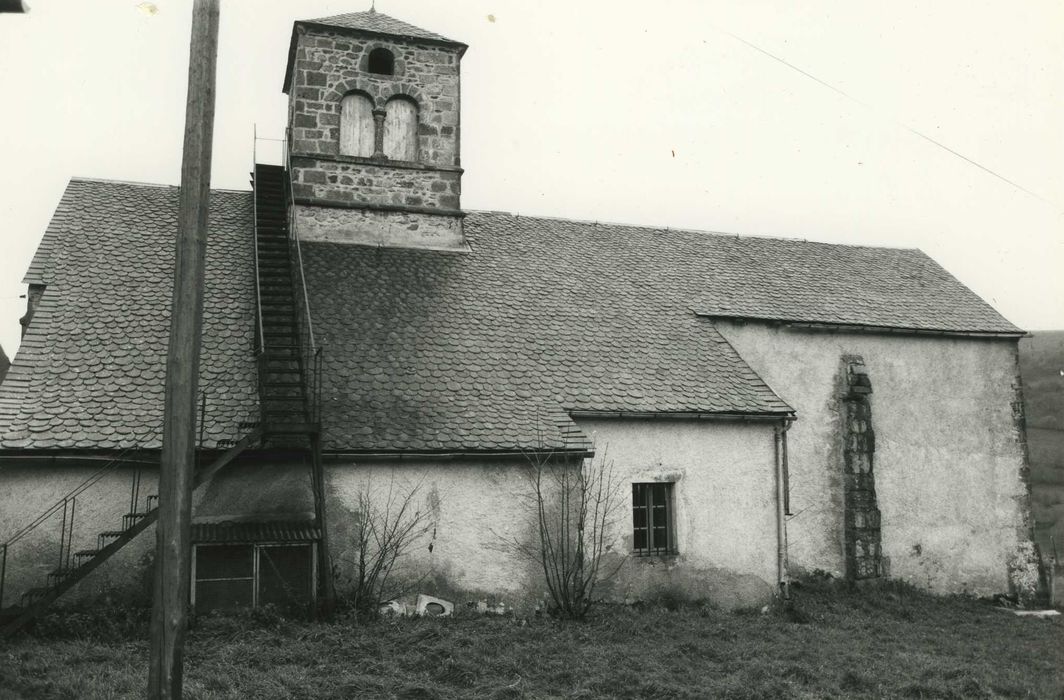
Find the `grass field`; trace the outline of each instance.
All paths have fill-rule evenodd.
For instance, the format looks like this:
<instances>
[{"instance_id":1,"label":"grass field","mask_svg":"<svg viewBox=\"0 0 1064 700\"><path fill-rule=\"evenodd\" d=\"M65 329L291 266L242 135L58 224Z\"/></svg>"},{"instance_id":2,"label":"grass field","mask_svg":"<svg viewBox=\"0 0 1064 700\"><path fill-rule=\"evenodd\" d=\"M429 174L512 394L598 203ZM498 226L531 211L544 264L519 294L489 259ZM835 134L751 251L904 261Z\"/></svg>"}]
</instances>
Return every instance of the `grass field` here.
<instances>
[{"instance_id":1,"label":"grass field","mask_svg":"<svg viewBox=\"0 0 1064 700\"><path fill-rule=\"evenodd\" d=\"M192 633L187 646L185 684L186 698L828 698L832 697L913 698L1064 698L1064 621L1021 618L973 599L935 598L892 583L855 589L822 581L796 589L796 614L725 612L702 606L657 604L634 608L602 608L584 623L459 615L451 619L386 619L362 625L348 619L325 625L284 621L264 616L204 619ZM0 644L0 698L136 698L144 695L147 651L142 615L103 626L84 616L53 616L29 636Z\"/></svg>"}]
</instances>

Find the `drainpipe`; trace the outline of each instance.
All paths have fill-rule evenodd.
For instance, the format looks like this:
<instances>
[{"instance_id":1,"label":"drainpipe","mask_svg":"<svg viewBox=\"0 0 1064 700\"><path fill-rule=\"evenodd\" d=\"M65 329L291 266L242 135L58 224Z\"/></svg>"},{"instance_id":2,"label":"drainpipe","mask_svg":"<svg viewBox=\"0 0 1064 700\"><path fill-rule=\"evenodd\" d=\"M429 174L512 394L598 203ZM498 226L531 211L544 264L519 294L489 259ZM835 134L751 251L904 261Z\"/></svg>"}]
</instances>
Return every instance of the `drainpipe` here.
<instances>
[{"instance_id":1,"label":"drainpipe","mask_svg":"<svg viewBox=\"0 0 1064 700\"><path fill-rule=\"evenodd\" d=\"M778 583L781 595L786 605L790 598L789 578L787 572L787 535L786 528L788 479L787 478L787 455L786 434L791 423L785 418L775 428L776 484L777 536L778 545L777 560Z\"/></svg>"}]
</instances>

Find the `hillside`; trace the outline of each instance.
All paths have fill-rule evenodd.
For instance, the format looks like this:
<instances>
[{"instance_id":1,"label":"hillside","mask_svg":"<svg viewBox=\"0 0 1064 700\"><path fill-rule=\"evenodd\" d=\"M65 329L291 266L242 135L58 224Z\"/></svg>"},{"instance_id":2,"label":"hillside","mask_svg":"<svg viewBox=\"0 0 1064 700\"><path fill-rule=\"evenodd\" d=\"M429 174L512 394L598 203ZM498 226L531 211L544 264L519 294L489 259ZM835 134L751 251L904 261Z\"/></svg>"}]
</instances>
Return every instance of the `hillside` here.
<instances>
[{"instance_id":1,"label":"hillside","mask_svg":"<svg viewBox=\"0 0 1064 700\"><path fill-rule=\"evenodd\" d=\"M1064 558L1064 331L1038 332L1020 341L1020 360L1026 408L1031 465L1032 498L1036 523L1036 538L1044 553L1052 554L1054 542L1058 558Z\"/></svg>"}]
</instances>

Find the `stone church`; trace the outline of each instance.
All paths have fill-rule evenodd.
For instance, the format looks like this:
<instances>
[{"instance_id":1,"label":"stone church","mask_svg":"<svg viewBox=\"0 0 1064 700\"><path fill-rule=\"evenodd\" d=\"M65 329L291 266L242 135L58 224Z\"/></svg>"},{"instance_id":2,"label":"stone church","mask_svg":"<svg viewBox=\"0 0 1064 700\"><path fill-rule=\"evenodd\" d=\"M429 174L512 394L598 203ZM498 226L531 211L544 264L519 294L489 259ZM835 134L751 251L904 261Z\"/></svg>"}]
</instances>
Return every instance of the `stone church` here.
<instances>
[{"instance_id":1,"label":"stone church","mask_svg":"<svg viewBox=\"0 0 1064 700\"><path fill-rule=\"evenodd\" d=\"M728 606L760 604L780 592L791 577L818 569L853 579L891 577L937 592L1000 593L1021 585L1031 546L1027 457L1016 344L1023 333L922 252L526 216L461 208L461 63L467 45L372 11L295 22L284 78L289 124L282 163L254 163L251 191L212 191L198 425L200 443L194 507L192 604L199 610L341 594L367 490L410 493L431 526L403 562L428 592L516 601L544 595L535 567L498 543L529 536L527 471L538 455L589 465L608 461L618 478L620 508L606 536L606 556L621 567L602 592L612 600L638 600L666 590ZM0 605L12 616L31 615L62 596L121 596L142 582L152 548L178 194L177 187L74 178L66 188L29 269L23 343L0 390L0 540L4 541Z\"/></svg>"}]
</instances>

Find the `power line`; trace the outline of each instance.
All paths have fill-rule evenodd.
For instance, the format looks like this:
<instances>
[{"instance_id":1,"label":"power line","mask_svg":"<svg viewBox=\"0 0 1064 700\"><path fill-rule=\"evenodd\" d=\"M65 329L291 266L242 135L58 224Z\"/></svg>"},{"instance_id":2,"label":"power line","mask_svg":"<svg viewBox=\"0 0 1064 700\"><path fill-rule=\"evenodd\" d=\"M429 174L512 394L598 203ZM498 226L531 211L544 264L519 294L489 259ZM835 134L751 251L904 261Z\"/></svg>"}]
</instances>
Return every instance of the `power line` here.
<instances>
[{"instance_id":1,"label":"power line","mask_svg":"<svg viewBox=\"0 0 1064 700\"><path fill-rule=\"evenodd\" d=\"M1029 189L970 158L912 127L896 119L891 119L894 123L916 136L976 167L996 178L1029 195L1055 208L1055 204ZM827 88L853 102L873 112L877 111L875 107L853 96L782 58L768 51L727 30L716 28L721 32Z\"/></svg>"}]
</instances>

